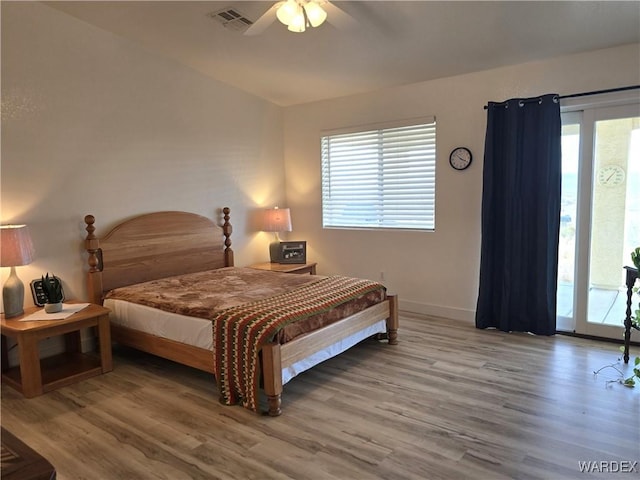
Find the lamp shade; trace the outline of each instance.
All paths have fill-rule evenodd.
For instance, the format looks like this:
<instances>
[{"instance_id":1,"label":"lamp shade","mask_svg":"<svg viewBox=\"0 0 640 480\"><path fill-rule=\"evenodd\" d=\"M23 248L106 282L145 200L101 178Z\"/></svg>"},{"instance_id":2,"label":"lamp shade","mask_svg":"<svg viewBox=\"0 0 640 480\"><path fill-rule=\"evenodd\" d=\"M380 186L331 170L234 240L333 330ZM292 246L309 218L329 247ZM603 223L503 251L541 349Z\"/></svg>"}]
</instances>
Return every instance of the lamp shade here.
<instances>
[{"instance_id":1,"label":"lamp shade","mask_svg":"<svg viewBox=\"0 0 640 480\"><path fill-rule=\"evenodd\" d=\"M280 209L276 207L274 208L265 210L263 218L263 231L272 232L287 232L292 230L291 217L289 208Z\"/></svg>"},{"instance_id":2,"label":"lamp shade","mask_svg":"<svg viewBox=\"0 0 640 480\"><path fill-rule=\"evenodd\" d=\"M298 13L300 9L300 5L294 0L287 0L277 9L276 14L279 21L285 25L289 25Z\"/></svg>"},{"instance_id":3,"label":"lamp shade","mask_svg":"<svg viewBox=\"0 0 640 480\"><path fill-rule=\"evenodd\" d=\"M311 1L304 6L307 16L308 20L312 27L317 27L321 25L327 18L327 14L317 2Z\"/></svg>"},{"instance_id":4,"label":"lamp shade","mask_svg":"<svg viewBox=\"0 0 640 480\"><path fill-rule=\"evenodd\" d=\"M0 266L7 267L26 265L33 261L34 253L33 243L26 225L4 225L0 227Z\"/></svg>"}]
</instances>

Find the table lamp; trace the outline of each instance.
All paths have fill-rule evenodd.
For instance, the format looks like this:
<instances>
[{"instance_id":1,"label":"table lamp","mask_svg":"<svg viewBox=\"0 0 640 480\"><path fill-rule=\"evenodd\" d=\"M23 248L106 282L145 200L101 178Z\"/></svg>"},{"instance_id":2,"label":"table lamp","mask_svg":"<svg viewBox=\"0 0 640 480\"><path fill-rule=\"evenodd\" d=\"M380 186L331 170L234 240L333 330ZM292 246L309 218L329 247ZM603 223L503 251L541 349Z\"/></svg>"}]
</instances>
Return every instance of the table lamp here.
<instances>
[{"instance_id":1,"label":"table lamp","mask_svg":"<svg viewBox=\"0 0 640 480\"><path fill-rule=\"evenodd\" d=\"M33 261L34 251L33 244L28 229L26 225L4 225L0 227L0 267L11 267L10 274L3 287L3 301L5 318L10 318L18 316L24 313L24 286L22 282L18 277L16 273L15 267L29 264Z\"/></svg>"},{"instance_id":2,"label":"table lamp","mask_svg":"<svg viewBox=\"0 0 640 480\"><path fill-rule=\"evenodd\" d=\"M274 240L270 245L270 261L277 264L280 260L280 243L279 232L290 231L292 230L291 217L289 208L280 209L276 206L274 209L265 209L263 216L263 231L274 232L275 236Z\"/></svg>"}]
</instances>

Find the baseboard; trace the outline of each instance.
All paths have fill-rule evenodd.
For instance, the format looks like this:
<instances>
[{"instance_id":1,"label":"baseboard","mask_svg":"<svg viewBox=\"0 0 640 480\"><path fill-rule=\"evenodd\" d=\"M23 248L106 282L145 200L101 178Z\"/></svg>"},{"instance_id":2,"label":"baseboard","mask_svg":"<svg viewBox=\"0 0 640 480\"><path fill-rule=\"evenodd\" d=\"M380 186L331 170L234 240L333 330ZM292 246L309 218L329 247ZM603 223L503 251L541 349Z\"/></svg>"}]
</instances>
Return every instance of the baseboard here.
<instances>
[{"instance_id":1,"label":"baseboard","mask_svg":"<svg viewBox=\"0 0 640 480\"><path fill-rule=\"evenodd\" d=\"M475 323L475 311L457 308L410 301L399 298L399 310L404 311L427 315L442 317L471 323Z\"/></svg>"}]
</instances>

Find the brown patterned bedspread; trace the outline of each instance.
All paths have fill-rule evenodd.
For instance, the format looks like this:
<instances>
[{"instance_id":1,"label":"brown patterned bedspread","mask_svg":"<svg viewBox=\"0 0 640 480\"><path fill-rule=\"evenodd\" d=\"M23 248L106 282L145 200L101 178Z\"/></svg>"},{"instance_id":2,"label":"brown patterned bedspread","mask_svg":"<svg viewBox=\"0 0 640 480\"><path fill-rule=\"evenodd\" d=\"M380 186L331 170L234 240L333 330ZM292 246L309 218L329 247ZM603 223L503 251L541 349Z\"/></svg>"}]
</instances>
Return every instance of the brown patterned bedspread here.
<instances>
[{"instance_id":1,"label":"brown patterned bedspread","mask_svg":"<svg viewBox=\"0 0 640 480\"><path fill-rule=\"evenodd\" d=\"M318 281L327 277L271 272L248 268L228 267L215 270L165 278L116 289L109 292L105 297L135 303L182 315L211 320L221 310L289 292L295 289ZM386 292L382 289L371 292L335 308L287 325L278 332L274 340L283 343L303 334L325 326L382 301L386 298Z\"/></svg>"}]
</instances>

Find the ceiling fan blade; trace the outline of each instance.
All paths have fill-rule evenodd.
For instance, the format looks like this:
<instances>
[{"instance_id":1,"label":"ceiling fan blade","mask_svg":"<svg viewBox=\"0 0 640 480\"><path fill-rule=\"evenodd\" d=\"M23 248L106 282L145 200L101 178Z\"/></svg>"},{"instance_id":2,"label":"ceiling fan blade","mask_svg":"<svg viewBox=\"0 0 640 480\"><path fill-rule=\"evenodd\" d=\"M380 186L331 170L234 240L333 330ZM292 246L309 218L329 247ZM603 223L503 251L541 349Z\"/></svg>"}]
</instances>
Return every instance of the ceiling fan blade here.
<instances>
[{"instance_id":1,"label":"ceiling fan blade","mask_svg":"<svg viewBox=\"0 0 640 480\"><path fill-rule=\"evenodd\" d=\"M321 3L321 7L327 12L327 21L333 25L337 28L343 30L347 30L352 29L356 27L358 23L353 17L329 1L325 1L327 2Z\"/></svg>"},{"instance_id":2,"label":"ceiling fan blade","mask_svg":"<svg viewBox=\"0 0 640 480\"><path fill-rule=\"evenodd\" d=\"M276 11L284 2L281 1L274 4L244 32L244 35L249 36L259 35L271 25L276 19Z\"/></svg>"}]
</instances>

